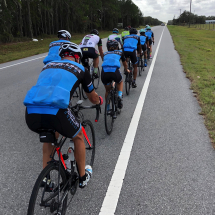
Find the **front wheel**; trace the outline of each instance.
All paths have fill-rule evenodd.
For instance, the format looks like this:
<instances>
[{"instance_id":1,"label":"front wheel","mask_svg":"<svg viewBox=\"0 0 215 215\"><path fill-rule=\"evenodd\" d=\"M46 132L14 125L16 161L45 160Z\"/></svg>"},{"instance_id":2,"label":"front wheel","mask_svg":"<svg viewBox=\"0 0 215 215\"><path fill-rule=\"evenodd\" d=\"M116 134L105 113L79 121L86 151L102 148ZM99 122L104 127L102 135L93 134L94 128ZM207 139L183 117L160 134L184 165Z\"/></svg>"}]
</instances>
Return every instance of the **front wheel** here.
<instances>
[{"instance_id":1,"label":"front wheel","mask_svg":"<svg viewBox=\"0 0 215 215\"><path fill-rule=\"evenodd\" d=\"M67 199L68 195L67 195L65 186L66 182L66 174L61 163L60 173L59 170L59 162L52 162L45 167L40 174L34 186L29 202L27 215L38 215L36 214L42 215L51 214L59 212L60 214L64 215L66 214L67 204ZM58 202L59 199L63 199L59 205ZM59 193L59 189L60 187L60 191Z\"/></svg>"},{"instance_id":2,"label":"front wheel","mask_svg":"<svg viewBox=\"0 0 215 215\"><path fill-rule=\"evenodd\" d=\"M84 136L84 140L86 152L86 165L91 165L89 166L93 167L95 155L95 134L93 124L88 120L84 120L82 123Z\"/></svg>"},{"instance_id":3,"label":"front wheel","mask_svg":"<svg viewBox=\"0 0 215 215\"><path fill-rule=\"evenodd\" d=\"M109 93L106 100L105 107L105 128L108 135L110 135L112 131L113 127L113 123L114 121L113 116L114 112L113 108L114 104L113 105L112 97L111 93Z\"/></svg>"}]
</instances>

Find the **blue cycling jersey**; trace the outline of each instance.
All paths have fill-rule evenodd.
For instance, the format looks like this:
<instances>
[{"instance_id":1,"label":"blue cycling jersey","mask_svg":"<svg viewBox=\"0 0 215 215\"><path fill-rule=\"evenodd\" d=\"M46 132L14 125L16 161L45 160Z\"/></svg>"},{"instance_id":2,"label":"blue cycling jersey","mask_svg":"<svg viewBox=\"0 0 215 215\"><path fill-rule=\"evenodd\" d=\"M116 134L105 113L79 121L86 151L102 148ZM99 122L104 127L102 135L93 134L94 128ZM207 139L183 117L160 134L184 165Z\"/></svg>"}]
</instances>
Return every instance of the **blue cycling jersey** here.
<instances>
[{"instance_id":1,"label":"blue cycling jersey","mask_svg":"<svg viewBox=\"0 0 215 215\"><path fill-rule=\"evenodd\" d=\"M48 114L56 115L59 109L64 109L68 107L71 97L71 96L80 83L81 83L85 86L86 92L90 92L94 89L90 77L89 73L89 77L85 77L85 70L83 66L75 62L68 60L62 60L58 61L54 61L44 66L42 71L39 76L38 80L35 86L32 87L28 92L23 102L26 107L29 114L31 113Z\"/></svg>"},{"instance_id":2,"label":"blue cycling jersey","mask_svg":"<svg viewBox=\"0 0 215 215\"><path fill-rule=\"evenodd\" d=\"M153 34L154 33L150 30L147 30L145 33L146 36L148 36L148 39L152 39L151 38Z\"/></svg>"},{"instance_id":3,"label":"blue cycling jersey","mask_svg":"<svg viewBox=\"0 0 215 215\"><path fill-rule=\"evenodd\" d=\"M116 50L114 51L109 51L104 53L104 60L102 66L104 72L115 72L117 68L120 68L120 59L121 59L123 54L121 50ZM125 60L123 55L123 61Z\"/></svg>"},{"instance_id":4,"label":"blue cycling jersey","mask_svg":"<svg viewBox=\"0 0 215 215\"><path fill-rule=\"evenodd\" d=\"M146 41L146 36L140 36L140 41L141 45L144 45Z\"/></svg>"},{"instance_id":5,"label":"blue cycling jersey","mask_svg":"<svg viewBox=\"0 0 215 215\"><path fill-rule=\"evenodd\" d=\"M61 57L59 55L59 50L60 46L64 43L67 43L71 41L65 40L57 40L59 41L54 41L50 43L49 48L49 52L48 54L43 61L44 64L46 64L52 61L59 60L61 60Z\"/></svg>"},{"instance_id":6,"label":"blue cycling jersey","mask_svg":"<svg viewBox=\"0 0 215 215\"><path fill-rule=\"evenodd\" d=\"M135 50L137 50L137 45L140 44L140 37L138 35L132 34L130 35L124 36L124 43L123 47L124 51L133 52Z\"/></svg>"}]
</instances>

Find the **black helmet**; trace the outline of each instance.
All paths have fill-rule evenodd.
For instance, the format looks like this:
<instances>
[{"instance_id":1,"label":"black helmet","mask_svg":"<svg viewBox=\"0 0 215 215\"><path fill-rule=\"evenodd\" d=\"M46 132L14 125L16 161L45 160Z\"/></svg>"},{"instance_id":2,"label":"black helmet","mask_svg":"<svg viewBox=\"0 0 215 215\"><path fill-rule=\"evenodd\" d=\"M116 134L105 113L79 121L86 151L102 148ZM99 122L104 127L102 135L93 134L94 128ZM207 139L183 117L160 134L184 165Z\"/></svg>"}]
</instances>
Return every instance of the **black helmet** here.
<instances>
[{"instance_id":1,"label":"black helmet","mask_svg":"<svg viewBox=\"0 0 215 215\"><path fill-rule=\"evenodd\" d=\"M99 35L99 34L98 30L94 29L89 33L97 35L98 37Z\"/></svg>"},{"instance_id":2,"label":"black helmet","mask_svg":"<svg viewBox=\"0 0 215 215\"><path fill-rule=\"evenodd\" d=\"M63 53L67 52L68 54L73 56L74 54L78 54L81 59L82 57L82 52L80 48L77 44L70 42L66 42L68 43L63 43L59 49L59 56L61 57L65 57L65 54Z\"/></svg>"},{"instance_id":3,"label":"black helmet","mask_svg":"<svg viewBox=\"0 0 215 215\"><path fill-rule=\"evenodd\" d=\"M128 31L130 29L127 27L125 27L124 30Z\"/></svg>"},{"instance_id":4,"label":"black helmet","mask_svg":"<svg viewBox=\"0 0 215 215\"><path fill-rule=\"evenodd\" d=\"M59 30L57 34L58 38L68 38L70 41L71 37L71 34L66 30Z\"/></svg>"},{"instance_id":5,"label":"black helmet","mask_svg":"<svg viewBox=\"0 0 215 215\"><path fill-rule=\"evenodd\" d=\"M113 33L119 33L119 30L116 28L114 28L113 31Z\"/></svg>"},{"instance_id":6,"label":"black helmet","mask_svg":"<svg viewBox=\"0 0 215 215\"><path fill-rule=\"evenodd\" d=\"M118 50L119 45L117 40L111 40L107 41L107 47L108 51L113 50Z\"/></svg>"},{"instance_id":7,"label":"black helmet","mask_svg":"<svg viewBox=\"0 0 215 215\"><path fill-rule=\"evenodd\" d=\"M138 33L136 29L135 28L131 28L129 31L130 34L137 34Z\"/></svg>"}]
</instances>

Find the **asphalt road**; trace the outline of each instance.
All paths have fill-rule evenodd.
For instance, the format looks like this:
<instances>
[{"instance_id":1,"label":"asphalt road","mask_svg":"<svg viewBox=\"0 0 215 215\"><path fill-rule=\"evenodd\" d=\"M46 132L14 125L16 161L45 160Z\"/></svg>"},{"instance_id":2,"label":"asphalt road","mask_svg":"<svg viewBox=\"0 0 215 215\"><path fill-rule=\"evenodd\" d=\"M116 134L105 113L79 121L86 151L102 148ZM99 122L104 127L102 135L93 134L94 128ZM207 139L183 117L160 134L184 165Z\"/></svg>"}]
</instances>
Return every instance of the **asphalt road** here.
<instances>
[{"instance_id":1,"label":"asphalt road","mask_svg":"<svg viewBox=\"0 0 215 215\"><path fill-rule=\"evenodd\" d=\"M203 119L199 114L200 108L190 89L190 83L183 72L179 56L175 50L170 34L166 27L159 26L153 28L155 36L155 44L153 48L153 57L162 33L163 34L153 69L149 85L136 133L128 164L115 211L116 215L174 215L196 215L215 214L215 188L214 184L215 172L215 156ZM0 156L1 161L0 170L0 215L22 215L26 214L28 203L33 186L42 166L42 145L39 141L38 135L32 132L27 128L24 115L25 111L23 101L27 91L34 85L43 66L42 62L44 54L43 54L0 65L0 112L1 116L0 127L0 143L1 147ZM107 208L100 213L111 179L133 115L152 62L151 60L143 75L137 79L138 88L132 89L128 97L124 91L124 107L114 124L114 130L109 137L105 132L103 110L98 123L94 123L96 134L96 156L93 171L93 177L88 186L82 190L78 190L66 214L80 215L115 214ZM85 117L93 121L95 117L95 110L85 112ZM101 83L97 93L104 97L104 88Z\"/></svg>"}]
</instances>

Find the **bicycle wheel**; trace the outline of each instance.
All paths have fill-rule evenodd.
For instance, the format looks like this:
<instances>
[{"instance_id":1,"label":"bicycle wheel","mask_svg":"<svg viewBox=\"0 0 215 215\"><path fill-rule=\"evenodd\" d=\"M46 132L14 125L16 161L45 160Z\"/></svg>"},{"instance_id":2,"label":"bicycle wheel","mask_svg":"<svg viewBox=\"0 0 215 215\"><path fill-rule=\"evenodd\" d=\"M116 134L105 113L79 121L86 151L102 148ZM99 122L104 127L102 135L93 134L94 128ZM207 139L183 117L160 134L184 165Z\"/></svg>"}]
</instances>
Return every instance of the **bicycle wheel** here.
<instances>
[{"instance_id":1,"label":"bicycle wheel","mask_svg":"<svg viewBox=\"0 0 215 215\"><path fill-rule=\"evenodd\" d=\"M141 56L140 61L139 74L140 77L142 75L142 71L144 71L143 60Z\"/></svg>"},{"instance_id":2,"label":"bicycle wheel","mask_svg":"<svg viewBox=\"0 0 215 215\"><path fill-rule=\"evenodd\" d=\"M62 166L61 165L60 172L59 174L59 162L53 162L49 164L42 170L42 171L37 179L32 192L29 203L27 215L44 215L56 213L57 213L58 210L62 215L65 215L67 207L67 197L69 197L65 194L66 190L67 189L63 188L66 183L66 174ZM60 175L60 182L59 180L60 186L60 199L62 198L64 194L66 195L61 205L58 205L58 178ZM43 181L46 177L49 181L49 185Z\"/></svg>"},{"instance_id":3,"label":"bicycle wheel","mask_svg":"<svg viewBox=\"0 0 215 215\"><path fill-rule=\"evenodd\" d=\"M93 85L95 89L97 89L99 85L100 77L100 70L98 66L98 73L97 71L98 78L95 78L93 75Z\"/></svg>"},{"instance_id":4,"label":"bicycle wheel","mask_svg":"<svg viewBox=\"0 0 215 215\"><path fill-rule=\"evenodd\" d=\"M92 168L93 166L95 155L95 134L93 125L89 120L85 120L82 122L82 126L83 126L87 136L89 140L89 142L88 141L85 135L84 134L84 138L86 153L86 165L90 165ZM90 142L90 144L88 143Z\"/></svg>"},{"instance_id":5,"label":"bicycle wheel","mask_svg":"<svg viewBox=\"0 0 215 215\"><path fill-rule=\"evenodd\" d=\"M108 135L110 135L112 131L113 127L113 121L114 123L113 114L113 105L114 105L112 101L112 97L111 93L109 93L106 100L105 107L105 128Z\"/></svg>"},{"instance_id":6,"label":"bicycle wheel","mask_svg":"<svg viewBox=\"0 0 215 215\"><path fill-rule=\"evenodd\" d=\"M83 98L86 99L88 98L84 90L82 84L81 86L81 90Z\"/></svg>"},{"instance_id":7,"label":"bicycle wheel","mask_svg":"<svg viewBox=\"0 0 215 215\"><path fill-rule=\"evenodd\" d=\"M147 48L147 59L150 60L150 48Z\"/></svg>"},{"instance_id":8,"label":"bicycle wheel","mask_svg":"<svg viewBox=\"0 0 215 215\"><path fill-rule=\"evenodd\" d=\"M131 86L131 78L130 74L132 72L130 69L130 73L128 73L126 74L125 81L126 94L129 95Z\"/></svg>"}]
</instances>

